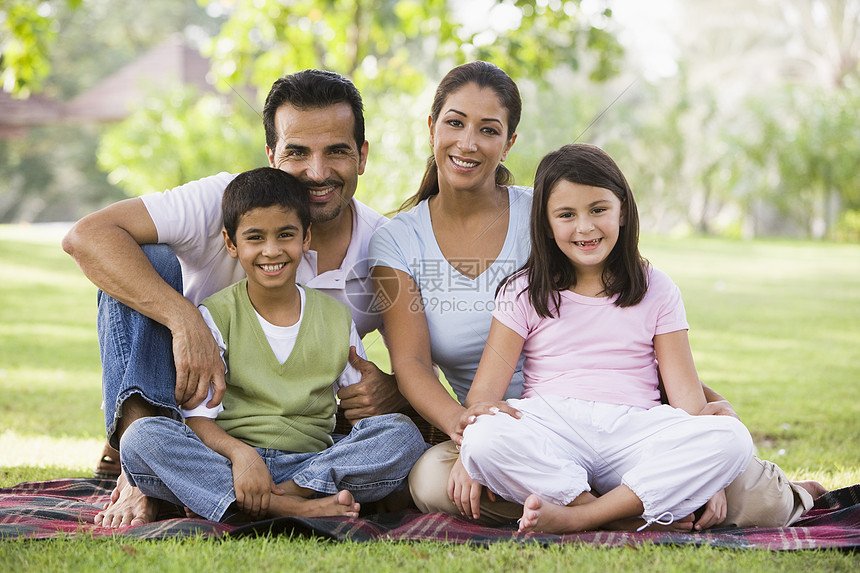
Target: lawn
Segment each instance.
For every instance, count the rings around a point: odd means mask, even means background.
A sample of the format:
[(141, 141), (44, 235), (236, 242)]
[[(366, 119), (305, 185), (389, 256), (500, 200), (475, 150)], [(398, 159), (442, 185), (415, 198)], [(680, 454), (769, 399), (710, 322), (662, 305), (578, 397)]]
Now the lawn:
[[(761, 456), (778, 462), (793, 479), (816, 479), (831, 488), (860, 482), (860, 255), (860, 246), (796, 241), (734, 241), (718, 239), (646, 237), (641, 248), (654, 265), (670, 274), (682, 290), (691, 326), (690, 335), (700, 377), (731, 401), (753, 434)], [(59, 477), (90, 476), (103, 442), (103, 417), (100, 407), (100, 369), (95, 331), (95, 290), (59, 246), (62, 229), (46, 226), (0, 226), (0, 486)], [(47, 542), (0, 541), (0, 570), (93, 570), (97, 568), (172, 571), (192, 567), (215, 571), (242, 569), (362, 570), (372, 566), (379, 571), (426, 570), (638, 570), (659, 567), (661, 571), (778, 571), (857, 571), (857, 554), (807, 551), (789, 553), (662, 547), (607, 549), (588, 547), (541, 548), (500, 545), (486, 549), (430, 543), (333, 544), (318, 540), (281, 537), (222, 541), (200, 539), (148, 542), (96, 539), (59, 540)], [(383, 345), (374, 337), (365, 340), (371, 357), (387, 365)]]

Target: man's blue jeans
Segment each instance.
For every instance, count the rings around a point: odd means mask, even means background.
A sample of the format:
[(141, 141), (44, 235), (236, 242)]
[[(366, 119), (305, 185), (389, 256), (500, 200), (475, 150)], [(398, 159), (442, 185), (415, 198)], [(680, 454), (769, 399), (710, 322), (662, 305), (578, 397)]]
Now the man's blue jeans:
[[(359, 420), (348, 435), (340, 439), (331, 447), (319, 452), (293, 453), (255, 447), (266, 464), (275, 483), (279, 484), (291, 480), (298, 485), (328, 496), (344, 489), (350, 491), (358, 503), (377, 501), (404, 486), (410, 470), (425, 449), (422, 436), (412, 421), (404, 414), (387, 414)], [(188, 507), (197, 514), (210, 520), (219, 521), (235, 514), (232, 464), (229, 459), (210, 449), (184, 423), (163, 417), (150, 417), (140, 419), (131, 424), (122, 437), (120, 450), (123, 469), (131, 484), (139, 488), (145, 495)]]
[[(175, 397), (176, 378), (172, 347), (172, 335), (167, 327), (135, 311), (99, 290), (97, 324), (103, 375), (103, 388), (105, 423), (109, 443), (117, 449), (120, 441), (116, 435), (117, 420), (122, 416), (122, 405), (129, 396), (137, 394), (158, 409), (158, 414), (182, 421)], [(181, 267), (173, 251), (167, 245), (144, 245), (143, 250), (156, 270), (166, 282), (179, 292), (183, 292)]]

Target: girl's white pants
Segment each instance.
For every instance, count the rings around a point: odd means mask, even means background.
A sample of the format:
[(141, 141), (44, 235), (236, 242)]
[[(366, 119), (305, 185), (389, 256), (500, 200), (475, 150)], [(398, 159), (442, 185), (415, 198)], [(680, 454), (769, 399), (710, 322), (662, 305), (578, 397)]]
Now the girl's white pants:
[(503, 413), (481, 416), (465, 430), (460, 459), (470, 476), (507, 500), (522, 504), (531, 493), (555, 504), (567, 505), (586, 490), (604, 494), (622, 484), (630, 488), (644, 504), (644, 520), (655, 520), (666, 512), (679, 519), (692, 513), (703, 505), (716, 493), (730, 484), (748, 465), (753, 455), (753, 441), (746, 427), (737, 419), (726, 416), (692, 416), (667, 404), (648, 409), (553, 396), (511, 400), (507, 403), (525, 414), (520, 420)]

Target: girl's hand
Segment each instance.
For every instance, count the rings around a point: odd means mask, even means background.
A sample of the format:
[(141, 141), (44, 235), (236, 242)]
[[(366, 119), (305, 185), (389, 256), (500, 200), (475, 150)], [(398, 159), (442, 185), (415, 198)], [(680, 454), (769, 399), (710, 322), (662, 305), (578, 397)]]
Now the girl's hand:
[[(454, 503), (463, 516), (478, 519), (480, 516), (480, 501), (482, 489), (482, 485), (471, 478), (466, 471), (458, 457), (451, 471), (448, 480), (448, 496)], [(491, 501), (495, 501), (495, 494), (489, 490), (486, 490)]]
[(274, 483), (268, 469), (260, 456), (254, 449), (249, 447), (231, 459), (235, 494), (237, 504), (241, 511), (256, 519), (261, 519), (267, 516), (271, 494), (280, 495), (284, 493)]
[(720, 401), (708, 402), (699, 414), (700, 415), (724, 415), (733, 417), (740, 420), (731, 403), (726, 400), (718, 400)]
[(455, 426), (453, 432), (449, 435), (456, 444), (461, 445), (463, 440), (463, 432), (467, 426), (475, 422), (480, 415), (494, 415), (500, 412), (503, 412), (513, 417), (518, 419), (522, 417), (522, 412), (512, 407), (502, 400), (495, 402), (481, 402), (473, 405), (466, 409)]
[(694, 526), (697, 531), (706, 529), (720, 524), (726, 519), (727, 511), (727, 504), (725, 490), (719, 490), (705, 505), (705, 510)]

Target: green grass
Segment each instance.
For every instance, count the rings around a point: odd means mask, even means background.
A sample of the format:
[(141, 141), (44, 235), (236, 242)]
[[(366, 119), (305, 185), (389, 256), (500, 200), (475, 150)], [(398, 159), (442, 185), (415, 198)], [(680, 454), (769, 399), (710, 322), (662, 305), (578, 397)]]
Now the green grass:
[[(762, 456), (780, 463), (792, 479), (817, 479), (830, 489), (860, 481), (860, 245), (779, 241), (746, 242), (704, 238), (678, 239), (649, 237), (643, 240), (642, 253), (676, 281), (684, 295), (700, 377), (730, 400), (753, 434)], [(59, 247), (60, 232), (40, 227), (0, 226), (0, 487), (30, 481), (90, 475), (104, 440), (100, 388), (100, 369), (95, 331), (95, 289)], [(784, 553), (685, 547), (598, 548), (573, 546), (540, 548), (501, 544), (488, 549), (432, 543), (333, 544), (322, 540), (283, 537), (219, 541), (206, 539), (146, 541), (82, 538), (41, 541), (0, 541), (0, 570), (166, 570), (185, 570), (190, 566), (219, 572), (239, 569), (353, 571), (372, 567), (381, 571), (422, 570), (565, 570), (590, 571), (658, 569), (662, 571), (856, 571), (857, 554), (810, 551)], [(366, 338), (369, 357), (388, 367), (383, 345), (377, 338)]]
[(329, 573), (357, 573), (370, 570), (379, 573), (418, 571), (455, 571), (459, 573), (485, 573), (489, 571), (574, 571), (578, 573), (604, 573), (608, 571), (658, 571), (662, 573), (689, 573), (695, 571), (744, 573), (770, 571), (808, 573), (812, 571), (855, 572), (858, 558), (850, 554), (831, 551), (778, 552), (721, 550), (708, 547), (659, 547), (651, 545), (610, 549), (598, 549), (587, 546), (524, 547), (510, 543), (497, 544), (485, 549), (461, 545), (420, 543), (333, 543), (321, 540), (283, 537), (217, 541), (198, 539), (146, 541), (95, 539), (76, 541), (58, 540), (31, 542), (11, 541), (0, 546), (0, 571), (103, 571), (183, 573), (190, 567), (209, 573), (241, 571), (301, 571)]

